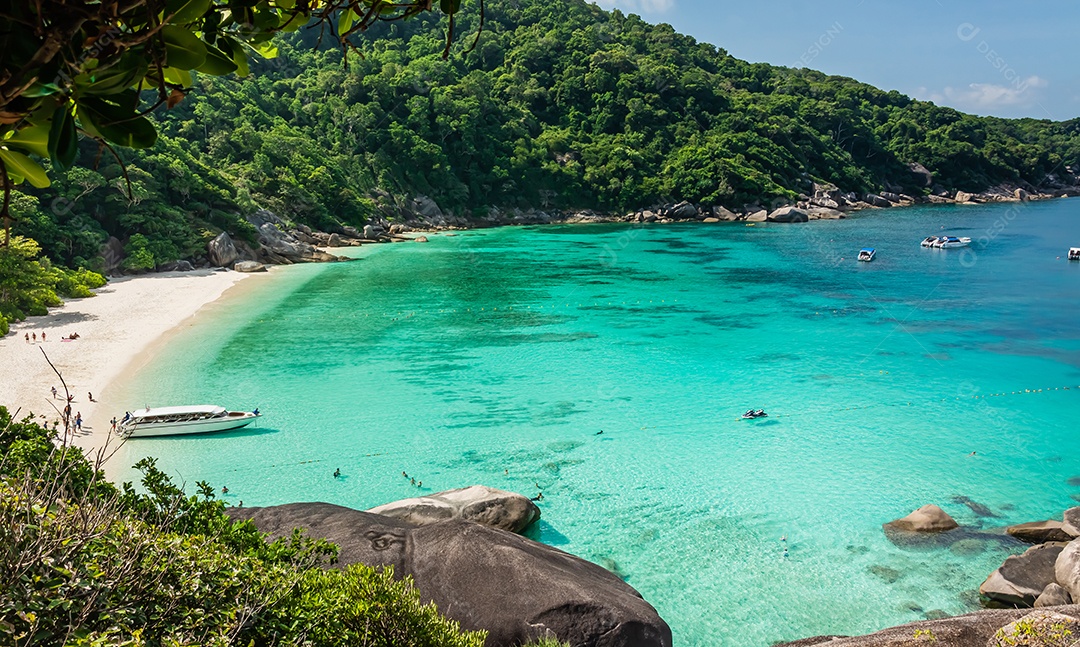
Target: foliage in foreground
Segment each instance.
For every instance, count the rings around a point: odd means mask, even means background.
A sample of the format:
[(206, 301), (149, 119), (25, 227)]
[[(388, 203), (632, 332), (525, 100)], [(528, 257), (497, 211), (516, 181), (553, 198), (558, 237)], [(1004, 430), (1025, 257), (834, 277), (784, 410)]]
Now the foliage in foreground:
[(423, 605), (409, 580), (395, 581), (391, 571), (354, 565), (342, 570), (324, 570), (337, 552), (333, 545), (295, 535), (268, 544), (249, 522), (233, 523), (207, 483), (199, 483), (199, 495), (185, 496), (149, 459), (140, 463), (145, 494), (127, 484), (120, 489), (108, 484), (77, 448), (54, 445), (55, 437), (29, 419), (16, 421), (0, 406), (0, 643), (16, 645), (209, 645), (260, 644), (481, 647), (484, 634), (461, 632), (457, 624), (440, 616), (433, 605)]

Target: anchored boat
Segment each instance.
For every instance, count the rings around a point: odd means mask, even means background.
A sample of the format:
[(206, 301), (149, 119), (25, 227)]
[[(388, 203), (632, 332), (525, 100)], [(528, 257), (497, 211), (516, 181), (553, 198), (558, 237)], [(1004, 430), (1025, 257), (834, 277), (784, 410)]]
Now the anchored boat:
[(127, 414), (119, 427), (120, 432), (129, 437), (144, 437), (195, 434), (235, 430), (247, 426), (260, 417), (257, 409), (251, 412), (241, 411), (228, 411), (223, 407), (212, 405), (183, 406), (147, 408)]
[(876, 250), (873, 248), (865, 248), (859, 251), (858, 257), (858, 261), (865, 262), (869, 262), (873, 261), (876, 256)]
[(959, 237), (947, 236), (945, 237), (941, 237), (934, 245), (935, 248), (943, 248), (941, 249), (967, 247), (971, 242), (971, 238), (967, 237)]
[(1080, 247), (1074, 247), (1070, 249), (1068, 255), (1068, 260), (1073, 261), (1080, 261)]

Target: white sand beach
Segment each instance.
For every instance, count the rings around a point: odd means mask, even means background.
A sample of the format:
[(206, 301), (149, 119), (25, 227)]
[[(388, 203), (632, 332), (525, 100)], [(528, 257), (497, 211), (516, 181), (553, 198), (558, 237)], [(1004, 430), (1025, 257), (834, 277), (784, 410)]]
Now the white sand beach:
[[(72, 440), (92, 457), (109, 437), (111, 417), (124, 405), (110, 402), (111, 385), (159, 338), (197, 314), (203, 306), (220, 298), (231, 286), (254, 275), (235, 272), (208, 271), (177, 272), (113, 279), (92, 298), (70, 300), (43, 317), (33, 317), (11, 326), (11, 333), (0, 339), (0, 404), (13, 411), (20, 409), (19, 418), (32, 412), (50, 422), (59, 419), (64, 403), (63, 387), (42, 354), (42, 349), (63, 376), (73, 397), (72, 410), (83, 416), (82, 432)], [(37, 341), (26, 342), (25, 334), (37, 334)], [(60, 394), (57, 400), (52, 398), (51, 387), (56, 387)], [(72, 333), (78, 333), (78, 340), (63, 341)]]

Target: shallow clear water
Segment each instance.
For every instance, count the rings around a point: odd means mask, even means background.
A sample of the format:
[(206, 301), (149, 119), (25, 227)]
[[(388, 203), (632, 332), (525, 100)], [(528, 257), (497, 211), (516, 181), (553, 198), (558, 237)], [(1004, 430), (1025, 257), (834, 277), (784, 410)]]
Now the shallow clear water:
[[(131, 406), (209, 402), (266, 412), (261, 428), (244, 433), (128, 442), (119, 459), (129, 465), (148, 454), (190, 484), (203, 479), (229, 488), (228, 500), (249, 506), (316, 500), (363, 508), (410, 496), (479, 483), (544, 497), (538, 539), (616, 570), (672, 625), (677, 645), (758, 645), (822, 633), (861, 633), (924, 617), (925, 611), (965, 612), (978, 603), (971, 593), (1016, 545), (978, 540), (932, 549), (899, 548), (885, 539), (880, 524), (936, 502), (963, 524), (988, 529), (1060, 514), (1080, 491), (1065, 481), (1080, 472), (1076, 418), (1080, 417), (1080, 265), (1056, 258), (1080, 242), (1080, 200), (1030, 204), (897, 210), (804, 225), (557, 226), (464, 232), (429, 242), (364, 248), (355, 263), (290, 268), (238, 298), (215, 306), (122, 387)], [(946, 224), (949, 232), (978, 239), (970, 250), (926, 250), (917, 243)], [(856, 263), (857, 250), (868, 243), (879, 250), (874, 264)], [(768, 409), (769, 419), (747, 422), (738, 416), (750, 406)], [(978, 516), (956, 496), (986, 505), (996, 517)], [(401, 471), (423, 481), (414, 488)]]

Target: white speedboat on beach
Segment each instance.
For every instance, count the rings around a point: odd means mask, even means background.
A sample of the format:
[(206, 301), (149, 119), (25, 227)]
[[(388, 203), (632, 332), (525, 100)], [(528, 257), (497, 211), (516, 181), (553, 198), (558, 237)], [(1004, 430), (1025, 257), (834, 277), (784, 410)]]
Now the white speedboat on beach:
[(191, 405), (193, 406), (150, 407), (129, 413), (119, 425), (120, 433), (128, 437), (144, 437), (178, 435), (205, 433), (235, 430), (245, 427), (261, 417), (257, 409), (251, 412), (241, 411), (229, 411), (222, 407), (213, 405)]
[(962, 237), (946, 236), (940, 238), (933, 246), (933, 247), (942, 249), (966, 247), (970, 245), (972, 239), (968, 237)]

